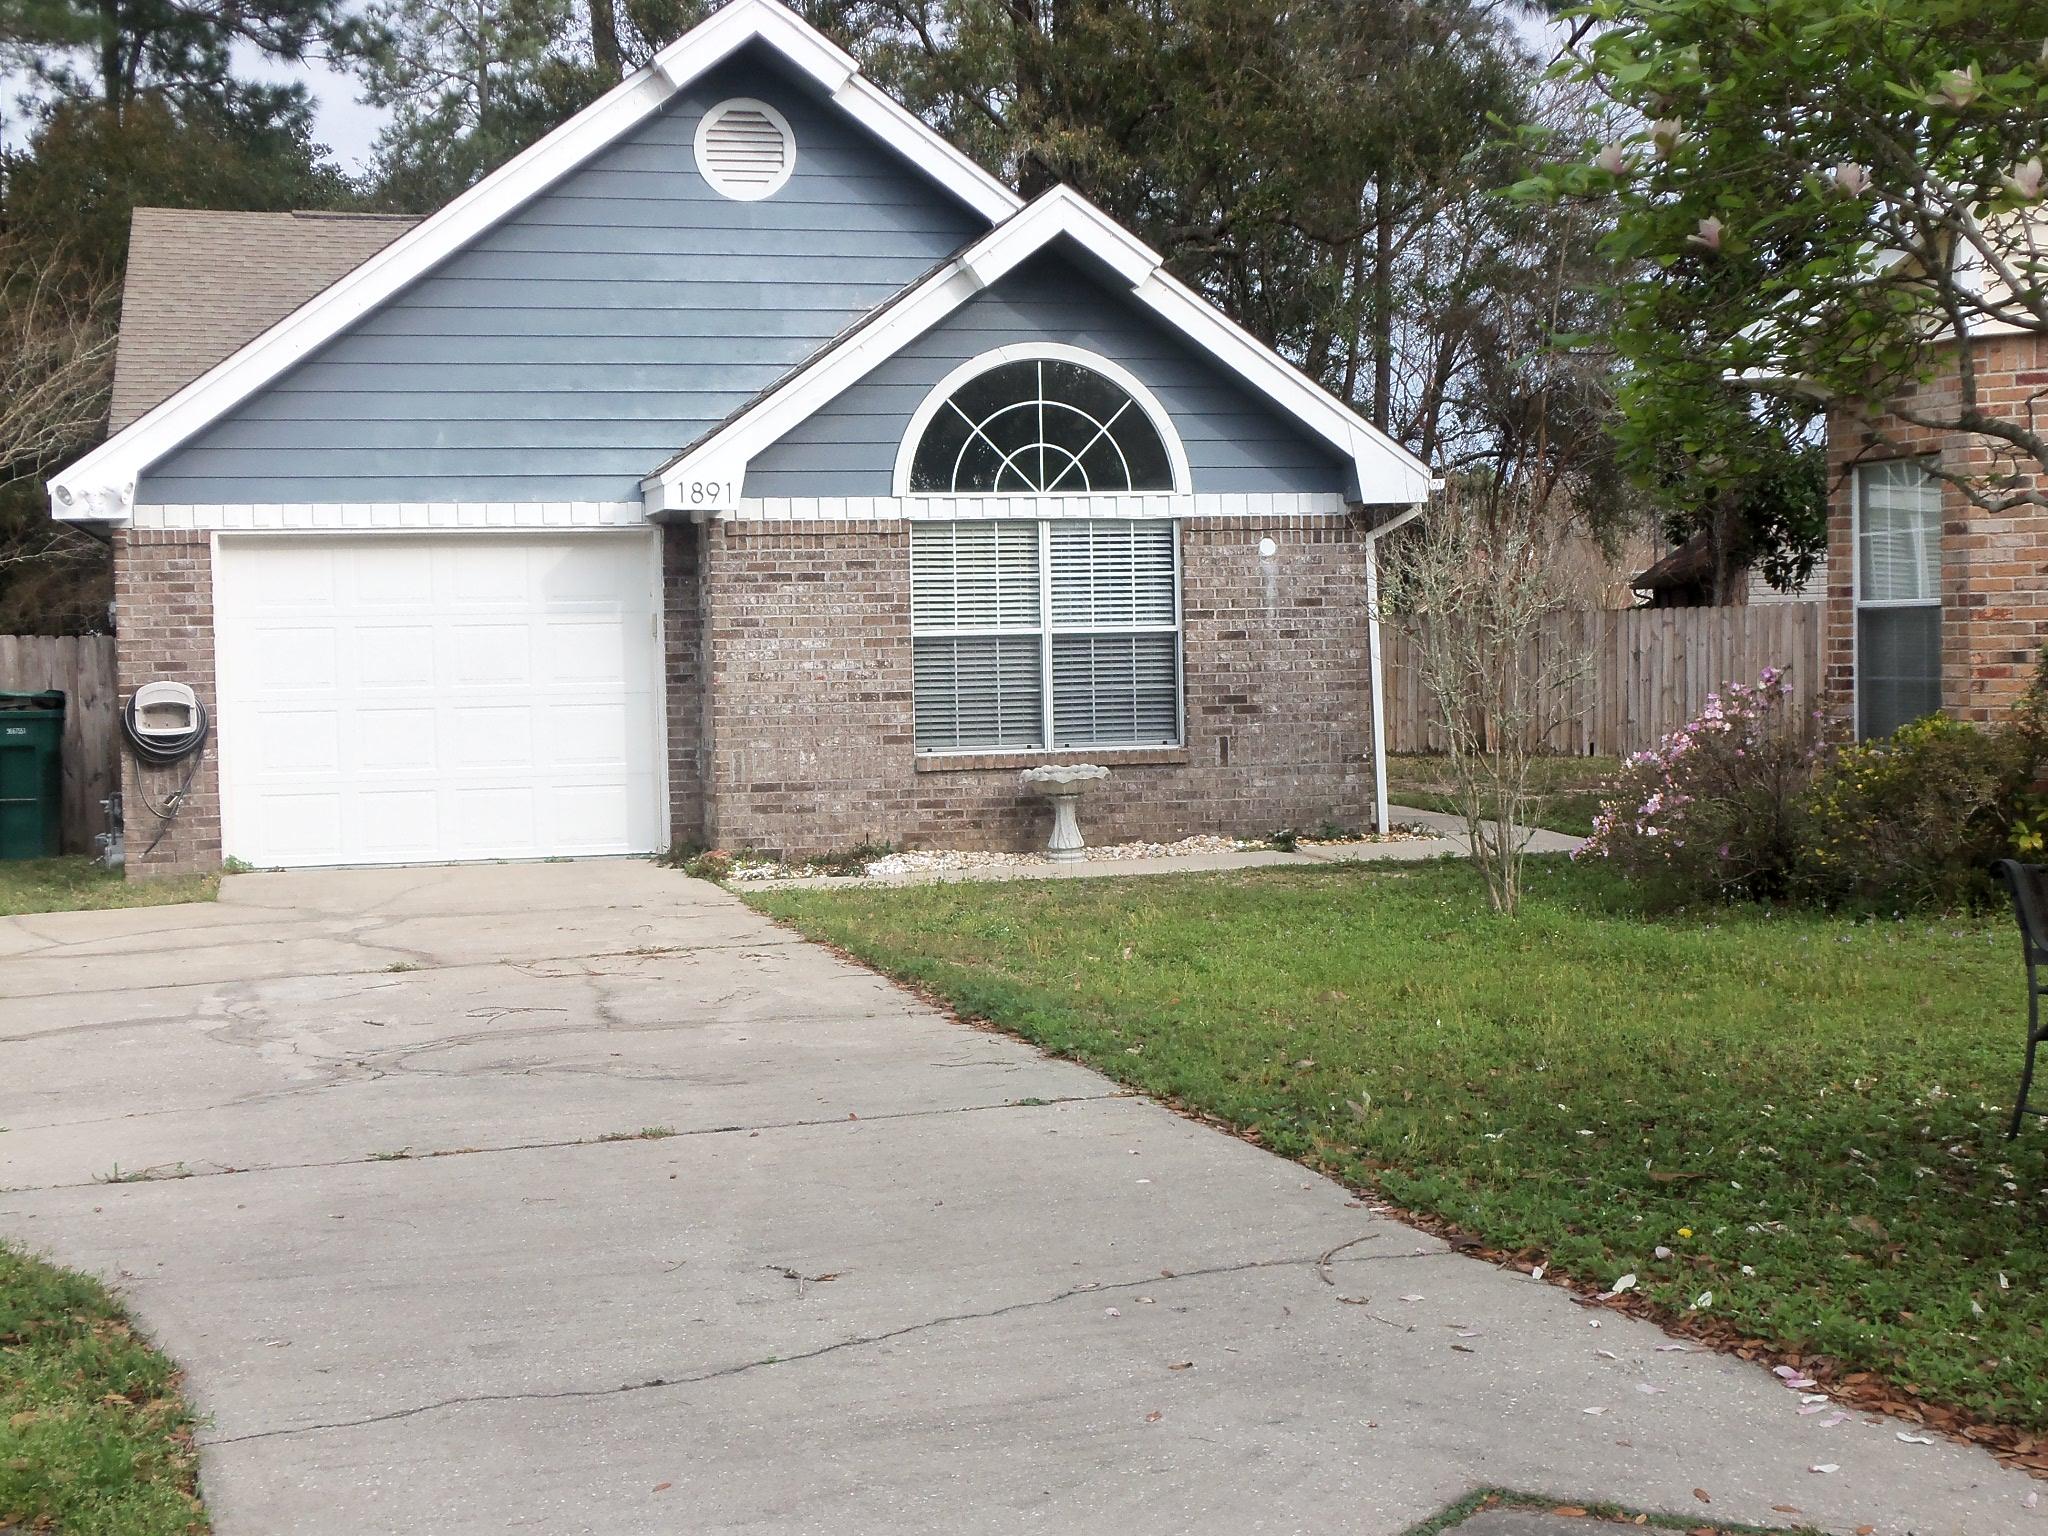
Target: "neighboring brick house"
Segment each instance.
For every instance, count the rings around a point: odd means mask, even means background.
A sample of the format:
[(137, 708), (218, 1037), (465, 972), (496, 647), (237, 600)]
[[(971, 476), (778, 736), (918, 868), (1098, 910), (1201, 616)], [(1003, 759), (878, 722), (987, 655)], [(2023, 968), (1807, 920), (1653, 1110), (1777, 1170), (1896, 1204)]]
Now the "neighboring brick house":
[(1385, 807), (1372, 741), (1377, 638), (1367, 599), (1378, 533), (1429, 494), (1429, 470), (1165, 273), (1156, 254), (1065, 188), (1026, 204), (860, 76), (852, 59), (772, 0), (734, 0), (605, 97), (443, 210), (418, 223), (309, 216), (137, 213), (117, 375), (115, 436), (52, 482), (53, 512), (114, 540), (121, 690), (159, 678), (189, 684), (217, 729), (196, 757), (127, 773), (131, 869), (388, 862), (642, 852), (691, 841), (805, 854), (863, 842), (1020, 846), (1044, 834), (1017, 770), (1049, 760), (1097, 760), (1115, 770), (1084, 818), (1097, 839), (1366, 821)]
[[(2012, 707), (2032, 676), (2048, 632), (2048, 508), (2031, 503), (1997, 515), (1974, 505), (1960, 487), (1926, 474), (1920, 465), (1930, 458), (1961, 474), (2017, 473), (2004, 490), (2024, 489), (2027, 470), (1980, 436), (1919, 429), (1895, 417), (1843, 411), (1830, 420), (1831, 514), (1827, 563), (1825, 656), (1827, 696), (1834, 716), (1859, 737), (1885, 734), (1906, 721), (1938, 709), (1965, 721), (1990, 722)], [(1973, 341), (1980, 401), (1986, 409), (2033, 413), (2048, 405), (2048, 338), (2007, 334)], [(1936, 414), (1957, 404), (1960, 386), (1952, 367), (1915, 391), (1916, 414)]]

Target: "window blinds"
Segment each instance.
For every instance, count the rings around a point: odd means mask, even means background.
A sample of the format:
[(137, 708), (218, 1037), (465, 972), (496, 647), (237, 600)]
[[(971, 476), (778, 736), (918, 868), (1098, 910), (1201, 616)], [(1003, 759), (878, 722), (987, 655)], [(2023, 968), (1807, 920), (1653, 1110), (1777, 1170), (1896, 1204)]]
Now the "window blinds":
[(1180, 741), (1180, 648), (1176, 525), (1168, 521), (1062, 520), (1048, 523), (992, 521), (918, 523), (912, 529), (915, 743), (920, 752), (1171, 745)]

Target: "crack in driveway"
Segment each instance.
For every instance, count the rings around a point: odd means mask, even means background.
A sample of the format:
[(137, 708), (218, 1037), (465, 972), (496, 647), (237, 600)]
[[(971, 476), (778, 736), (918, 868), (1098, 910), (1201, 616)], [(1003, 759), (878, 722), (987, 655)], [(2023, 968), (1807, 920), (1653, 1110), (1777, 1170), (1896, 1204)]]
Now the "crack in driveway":
[[(613, 1386), (461, 1395), (356, 1418), (261, 1430), (197, 1441), (203, 1450), (259, 1441), (302, 1436), (402, 1421), (459, 1408), (499, 1404), (578, 1401), (689, 1387), (739, 1376), (774, 1366), (800, 1364), (846, 1351), (870, 1347), (952, 1325), (980, 1322), (1059, 1306), (1074, 1299), (1169, 1286), (1182, 1281), (1270, 1270), (1329, 1267), (1329, 1253), (1252, 1260), (1151, 1275), (1131, 1280), (1073, 1286), (1050, 1295), (984, 1309), (942, 1315), (874, 1333), (860, 1334), (790, 1354), (766, 1356), (675, 1377), (658, 1377)], [(1410, 1260), (1456, 1257), (1446, 1250), (1398, 1254), (1365, 1255), (1340, 1261), (1344, 1267)]]
[(10, 1186), (0, 1192), (9, 1195), (133, 1185), (170, 1184), (209, 1179), (376, 1164), (382, 1165), (488, 1155), (787, 1130), (873, 1124), (1014, 1109), (1025, 1110), (1073, 1104), (1139, 1099), (1143, 1096), (1122, 1090), (1093, 1094), (1035, 1096), (1029, 1099), (884, 1112), (865, 1116), (851, 1114), (758, 1123), (695, 1127), (649, 1135), (630, 1132), (609, 1132), (586, 1136), (485, 1146), (460, 1147), (395, 1155), (367, 1154), (355, 1157), (243, 1166), (216, 1165), (200, 1170), (178, 1162), (151, 1166), (183, 1168), (181, 1172), (142, 1177), (102, 1178), (51, 1184)]

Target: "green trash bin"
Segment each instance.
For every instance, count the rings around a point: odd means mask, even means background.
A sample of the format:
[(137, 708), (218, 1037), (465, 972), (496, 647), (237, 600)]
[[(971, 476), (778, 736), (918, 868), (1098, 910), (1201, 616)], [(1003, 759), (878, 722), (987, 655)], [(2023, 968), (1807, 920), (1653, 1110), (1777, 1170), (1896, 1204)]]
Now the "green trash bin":
[(62, 768), (62, 737), (66, 698), (60, 690), (40, 693), (0, 693), (0, 860), (54, 856), (60, 853)]

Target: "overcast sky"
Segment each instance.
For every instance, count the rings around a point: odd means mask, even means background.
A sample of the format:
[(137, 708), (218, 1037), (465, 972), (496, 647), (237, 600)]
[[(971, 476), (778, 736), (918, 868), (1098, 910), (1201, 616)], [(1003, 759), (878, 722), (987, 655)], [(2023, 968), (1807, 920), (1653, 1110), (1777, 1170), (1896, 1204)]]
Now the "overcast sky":
[(297, 81), (306, 85), (313, 98), (315, 113), (314, 133), (316, 141), (326, 144), (337, 160), (352, 172), (364, 169), (373, 142), (388, 114), (359, 100), (360, 84), (353, 76), (332, 70), (324, 60), (289, 65), (271, 61), (253, 48), (242, 51), (237, 60), (238, 72), (248, 77), (279, 81)]

